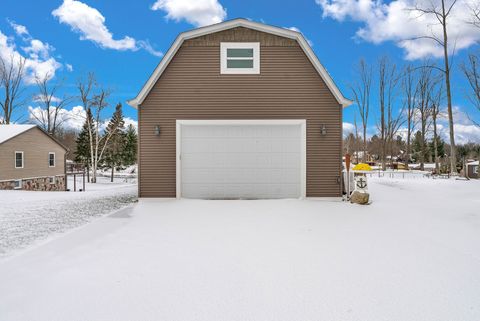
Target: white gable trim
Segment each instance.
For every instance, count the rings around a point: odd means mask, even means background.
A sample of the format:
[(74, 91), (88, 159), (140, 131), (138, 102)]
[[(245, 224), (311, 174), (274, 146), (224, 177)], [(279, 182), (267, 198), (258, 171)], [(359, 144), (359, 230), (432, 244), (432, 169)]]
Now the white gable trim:
[(178, 35), (176, 39), (141, 90), (135, 98), (126, 102), (131, 106), (137, 108), (144, 100), (172, 59), (182, 44), (186, 40), (213, 33), (238, 27), (243, 27), (296, 40), (328, 87), (334, 95), (340, 105), (346, 107), (353, 103), (351, 100), (345, 98), (340, 91), (329, 74), (320, 62), (307, 42), (301, 33), (295, 31), (272, 26), (243, 19), (232, 20), (184, 32)]

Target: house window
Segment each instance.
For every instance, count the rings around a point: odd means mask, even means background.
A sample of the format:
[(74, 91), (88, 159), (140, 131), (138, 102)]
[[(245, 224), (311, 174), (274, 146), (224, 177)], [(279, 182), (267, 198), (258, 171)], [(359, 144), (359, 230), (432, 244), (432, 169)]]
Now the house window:
[(55, 153), (53, 152), (49, 152), (49, 167), (55, 167)]
[(55, 176), (51, 176), (50, 178), (49, 176), (49, 184), (55, 184)]
[(260, 74), (260, 48), (259, 43), (221, 43), (220, 49), (221, 65), (221, 74)]
[(21, 189), (22, 187), (22, 180), (15, 180), (14, 183), (14, 189)]
[(23, 168), (24, 166), (24, 155), (23, 151), (15, 151), (15, 168)]

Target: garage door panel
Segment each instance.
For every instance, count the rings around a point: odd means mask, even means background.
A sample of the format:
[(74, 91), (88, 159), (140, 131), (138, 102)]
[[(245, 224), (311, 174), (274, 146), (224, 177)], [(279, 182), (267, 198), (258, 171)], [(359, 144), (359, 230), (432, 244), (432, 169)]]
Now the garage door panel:
[(180, 166), (181, 192), (183, 197), (192, 198), (225, 199), (234, 198), (276, 198), (301, 197), (302, 137), (301, 125), (217, 125), (213, 124), (203, 125), (189, 125), (181, 125), (180, 142), (181, 155)]

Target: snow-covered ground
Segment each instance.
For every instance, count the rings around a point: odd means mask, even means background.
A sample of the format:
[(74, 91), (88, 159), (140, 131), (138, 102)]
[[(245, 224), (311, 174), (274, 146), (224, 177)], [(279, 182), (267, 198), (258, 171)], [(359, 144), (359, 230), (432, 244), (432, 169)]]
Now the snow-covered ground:
[(374, 204), (367, 206), (312, 200), (226, 201), (174, 200), (142, 200), (137, 204), (105, 217), (32, 250), (0, 261), (0, 320), (214, 320), (329, 320), (480, 321), (480, 181), (375, 178), (369, 181)]
[[(110, 183), (108, 178), (101, 177), (96, 184), (86, 184), (85, 192), (48, 192), (12, 190), (0, 190), (0, 259), (33, 244), (37, 244), (56, 236), (60, 233), (82, 225), (98, 217), (119, 209), (136, 200), (137, 196), (137, 187), (134, 180), (126, 181), (122, 178), (116, 178), (114, 183)], [(68, 187), (73, 190), (73, 177), (68, 181)], [(81, 180), (77, 177), (77, 189), (82, 187)]]

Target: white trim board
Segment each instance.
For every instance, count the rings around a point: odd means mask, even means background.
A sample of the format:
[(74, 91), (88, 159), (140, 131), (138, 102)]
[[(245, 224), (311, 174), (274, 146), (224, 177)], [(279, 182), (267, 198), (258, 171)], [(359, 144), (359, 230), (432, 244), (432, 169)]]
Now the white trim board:
[[(242, 42), (222, 42), (220, 45), (220, 74), (260, 74), (260, 42), (248, 42), (250, 43)], [(241, 57), (231, 58), (233, 60), (253, 60), (253, 68), (228, 68), (227, 63), (229, 59), (227, 53), (227, 49), (234, 49), (236, 48), (244, 49), (248, 48), (253, 50), (253, 56), (245, 58)]]
[(333, 94), (340, 105), (346, 107), (352, 104), (352, 101), (344, 97), (325, 68), (320, 62), (304, 37), (301, 33), (291, 30), (272, 26), (240, 18), (184, 32), (178, 35), (174, 42), (153, 72), (138, 94), (135, 98), (127, 101), (130, 106), (137, 108), (141, 105), (146, 97), (160, 77), (182, 44), (186, 40), (213, 33), (238, 27), (243, 27), (272, 34), (283, 37), (296, 40), (307, 56), (319, 74)]
[(176, 198), (178, 199), (182, 198), (181, 193), (181, 127), (187, 125), (262, 125), (301, 125), (301, 176), (301, 194), (300, 199), (306, 198), (306, 119), (263, 119), (241, 120), (235, 119), (237, 120), (176, 120)]

